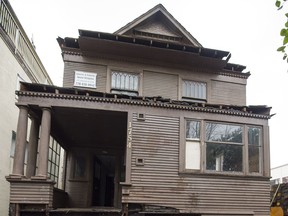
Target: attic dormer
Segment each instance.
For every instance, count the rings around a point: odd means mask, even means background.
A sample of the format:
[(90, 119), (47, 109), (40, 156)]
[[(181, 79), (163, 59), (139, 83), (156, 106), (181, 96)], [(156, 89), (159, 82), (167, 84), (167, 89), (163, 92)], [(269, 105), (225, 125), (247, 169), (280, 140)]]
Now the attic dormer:
[(150, 39), (167, 42), (171, 43), (171, 42), (188, 45), (196, 47), (202, 47), (200, 43), (175, 19), (163, 6), (164, 5), (159, 4), (144, 14), (134, 20), (114, 33), (116, 34), (123, 35), (138, 38), (143, 38)]

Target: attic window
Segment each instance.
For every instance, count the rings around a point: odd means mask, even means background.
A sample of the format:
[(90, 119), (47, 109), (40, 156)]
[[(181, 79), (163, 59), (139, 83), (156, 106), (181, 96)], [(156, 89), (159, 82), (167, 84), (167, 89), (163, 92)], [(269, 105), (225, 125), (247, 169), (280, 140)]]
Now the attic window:
[(179, 37), (165, 35), (150, 33), (134, 30), (134, 34), (138, 36), (153, 38), (159, 39), (162, 40), (175, 41), (180, 42), (181, 40), (181, 38)]

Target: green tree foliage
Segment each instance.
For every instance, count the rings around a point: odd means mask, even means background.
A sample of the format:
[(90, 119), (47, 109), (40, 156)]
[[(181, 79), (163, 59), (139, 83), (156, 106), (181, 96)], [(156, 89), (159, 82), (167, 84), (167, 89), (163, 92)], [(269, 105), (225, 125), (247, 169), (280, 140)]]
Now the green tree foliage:
[[(283, 44), (276, 50), (283, 53), (283, 60), (286, 60), (288, 62), (287, 54), (287, 50), (286, 49), (288, 45), (288, 13), (285, 14), (285, 15), (287, 19), (286, 24), (285, 22), (285, 27), (282, 28), (280, 32), (280, 34), (283, 38)], [(278, 9), (279, 10), (281, 10), (286, 2), (288, 0), (276, 0), (275, 5)]]

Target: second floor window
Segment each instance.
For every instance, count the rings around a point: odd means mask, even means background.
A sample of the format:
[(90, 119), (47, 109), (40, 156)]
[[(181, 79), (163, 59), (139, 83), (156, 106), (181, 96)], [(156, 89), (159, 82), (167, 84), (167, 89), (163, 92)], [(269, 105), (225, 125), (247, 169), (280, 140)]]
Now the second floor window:
[(206, 87), (207, 89), (206, 83), (202, 82), (199, 82), (187, 80), (183, 80), (182, 85), (182, 98), (184, 99), (205, 100), (207, 99), (206, 94)]
[(120, 72), (116, 71), (112, 71), (111, 76), (111, 92), (114, 93), (120, 93), (134, 96), (138, 95), (139, 81), (139, 74)]

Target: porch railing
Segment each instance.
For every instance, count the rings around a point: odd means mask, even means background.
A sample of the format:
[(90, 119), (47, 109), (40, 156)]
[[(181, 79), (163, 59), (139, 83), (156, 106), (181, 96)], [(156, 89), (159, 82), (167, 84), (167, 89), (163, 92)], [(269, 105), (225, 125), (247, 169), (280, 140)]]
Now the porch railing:
[[(15, 49), (15, 54), (18, 54), (22, 59), (27, 67), (32, 71), (31, 75), (33, 76), (35, 82), (42, 82), (46, 81), (48, 85), (53, 83), (50, 78), (40, 60), (33, 46), (27, 37), (27, 36), (22, 27), (18, 23), (14, 17), (13, 14), (3, 0), (0, 0), (0, 26), (4, 31), (14, 45)], [(42, 77), (42, 81), (37, 78), (36, 73), (38, 77)]]

